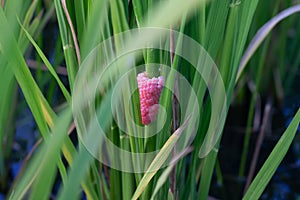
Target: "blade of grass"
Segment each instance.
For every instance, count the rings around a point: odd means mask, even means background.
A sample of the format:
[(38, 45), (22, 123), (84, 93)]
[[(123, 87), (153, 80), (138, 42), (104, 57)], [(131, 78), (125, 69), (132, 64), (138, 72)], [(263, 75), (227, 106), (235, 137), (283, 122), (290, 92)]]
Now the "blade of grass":
[(272, 101), (273, 100), (269, 99), (265, 107), (263, 116), (263, 120), (260, 131), (257, 141), (253, 157), (251, 163), (248, 176), (247, 179), (244, 190), (244, 192), (247, 191), (248, 188), (253, 178), (255, 172), (258, 159), (260, 150), (265, 136), (266, 130), (266, 128), (270, 120), (271, 111), (272, 105)]
[(147, 1), (133, 0), (132, 0), (133, 8), (135, 16), (135, 17), (138, 27), (141, 27), (141, 24), (145, 23), (144, 22), (144, 15)]
[[(48, 125), (53, 128), (53, 121), (55, 114), (51, 109), (48, 103), (42, 94), (33, 78), (28, 69), (16, 42), (14, 35), (11, 34), (10, 29), (3, 12), (2, 8), (0, 8), (0, 29), (6, 31), (2, 31), (0, 35), (0, 45), (3, 47), (2, 52), (4, 56), (11, 64), (13, 72), (22, 90), (26, 100), (32, 112), (43, 137), (46, 141), (49, 136), (49, 130)], [(65, 168), (60, 161), (58, 164), (62, 176), (65, 177)]]
[(159, 190), (169, 178), (169, 176), (175, 166), (178, 162), (179, 160), (192, 151), (193, 148), (191, 147), (189, 147), (187, 148), (178, 154), (174, 156), (171, 162), (170, 166), (167, 167), (160, 176), (156, 182), (156, 185), (154, 190), (151, 196), (151, 200), (153, 200), (158, 192)]
[[(129, 29), (125, 12), (124, 6), (121, 1), (117, 0), (110, 0), (111, 21), (113, 29), (112, 31), (114, 36), (115, 35), (125, 31)], [(126, 191), (125, 193), (126, 190), (130, 192), (134, 188), (130, 188), (126, 189), (126, 187), (130, 187), (131, 186), (130, 182), (127, 186), (121, 184), (127, 180), (123, 180), (123, 175), (125, 175), (125, 173), (111, 168), (110, 173), (110, 188), (111, 186), (110, 194), (110, 198), (113, 199), (121, 199), (123, 195), (127, 196)], [(112, 125), (111, 131), (111, 135), (110, 133), (109, 138), (111, 137), (112, 142), (118, 145), (119, 147), (121, 144), (121, 139), (120, 137), (122, 133), (121, 132), (117, 127), (117, 126), (114, 122)], [(119, 37), (115, 37), (115, 51), (116, 53), (120, 52), (123, 40)], [(113, 161), (111, 162), (118, 163), (121, 158), (120, 155), (115, 154), (114, 152)], [(114, 81), (113, 76), (111, 79), (112, 83)], [(117, 115), (117, 120), (121, 117)], [(110, 50), (113, 52), (113, 49)]]
[(27, 9), (25, 1), (24, 0), (21, 4), (19, 1), (15, 0), (10, 0), (12, 1), (6, 1), (5, 6), (4, 8), (1, 8), (5, 14), (6, 18), (10, 25), (10, 30), (15, 37), (16, 39), (19, 34), (19, 32), (20, 28), (17, 22), (17, 20), (16, 16), (20, 17), (18, 18), (23, 18), (22, 16), (22, 12), (25, 12)]
[(4, 142), (5, 140), (3, 139), (9, 140), (11, 140), (7, 138), (13, 137), (14, 134), (12, 133), (13, 127), (12, 127), (14, 123), (10, 123), (10, 117), (9, 117), (14, 110), (12, 106), (13, 106), (13, 99), (15, 95), (14, 94), (16, 91), (16, 82), (15, 80), (12, 72), (8, 66), (2, 55), (0, 55), (0, 89), (1, 93), (0, 104), (0, 111), (1, 109), (0, 116), (0, 178), (0, 185), (4, 185), (6, 176), (5, 169), (5, 160), (7, 159), (4, 152), (10, 149), (9, 142)]
[(44, 98), (42, 94), (31, 75), (22, 56), (22, 55), (18, 48), (17, 43), (10, 31), (10, 27), (4, 15), (2, 8), (0, 8), (0, 42), (2, 49), (2, 53), (4, 56), (11, 64), (12, 69), (17, 80), (23, 92), (28, 104), (31, 109), (42, 134), (46, 137), (48, 131), (47, 122), (50, 126), (53, 125), (53, 121), (54, 111), (50, 112), (50, 107)]
[[(0, 8), (0, 44), (2, 48), (2, 53), (6, 60), (10, 62), (12, 70), (15, 76), (17, 81), (21, 88), (25, 97), (26, 101), (29, 106), (41, 133), (44, 139), (47, 140), (49, 137), (49, 126), (51, 129), (54, 125), (54, 120), (56, 119), (56, 115), (47, 102), (37, 85), (32, 76), (18, 47), (14, 35), (10, 31), (10, 27), (3, 12), (2, 8)], [(72, 155), (75, 149), (69, 138), (63, 146), (63, 152), (67, 160), (70, 161), (72, 160)], [(59, 167), (63, 176), (65, 169), (61, 162), (59, 162)]]
[[(217, 56), (218, 51), (220, 51), (222, 39), (224, 38), (225, 34), (225, 27), (228, 31), (228, 27), (232, 24), (227, 21), (229, 9), (235, 9), (238, 7), (230, 7), (230, 1), (226, 0), (221, 2), (214, 1), (211, 3), (209, 13), (207, 17), (207, 21), (205, 29), (204, 46), (210, 57), (213, 59)], [(198, 102), (203, 102), (206, 89), (206, 84), (201, 76), (196, 73), (193, 78), (193, 87), (197, 94)], [(204, 139), (204, 133), (202, 137), (196, 137), (194, 142), (201, 144)], [(203, 123), (200, 123), (199, 132), (205, 132), (207, 131)], [(209, 60), (201, 61), (200, 59), (199, 62), (203, 62), (205, 66)], [(200, 152), (200, 145), (196, 147), (196, 151)], [(192, 160), (198, 159), (198, 156), (194, 155), (196, 157)], [(194, 181), (195, 175), (190, 181)], [(197, 170), (194, 167), (193, 171)], [(190, 183), (193, 185), (195, 183)], [(227, 23), (227, 27), (225, 26)], [(194, 194), (195, 192), (191, 193)], [(202, 105), (202, 103), (199, 104)], [(232, 34), (234, 33), (229, 33)]]
[[(115, 35), (119, 33), (123, 32), (129, 29), (128, 23), (126, 20), (124, 8), (122, 3), (118, 0), (110, 0), (111, 17), (112, 19), (113, 34)], [(118, 53), (123, 45), (120, 43), (122, 42), (121, 38), (117, 37), (115, 40), (115, 42), (116, 52)]]
[(234, 58), (232, 62), (232, 74), (229, 75), (228, 93), (229, 99), (231, 99), (232, 93), (236, 82), (235, 82), (238, 71), (238, 66), (240, 62), (241, 57), (244, 50), (245, 45), (249, 31), (250, 27), (258, 2), (258, 0), (244, 0), (246, 1), (241, 1), (239, 6), (241, 7), (240, 10), (238, 20), (237, 34), (235, 42), (234, 54)]
[[(0, 65), (0, 80), (4, 82), (0, 84), (0, 91), (2, 91), (3, 98), (0, 98), (0, 110), (2, 111), (0, 115), (0, 141), (6, 141), (4, 145), (0, 145), (0, 173), (1, 177), (0, 184), (4, 185), (6, 174), (4, 171), (4, 164), (5, 164), (4, 160), (7, 159), (10, 154), (11, 147), (10, 146), (12, 143), (14, 135), (12, 131), (14, 130), (13, 125), (14, 124), (11, 120), (13, 119), (15, 109), (14, 108), (15, 101), (17, 96), (16, 93), (16, 83), (13, 72), (8, 65), (7, 61), (4, 58), (1, 54), (0, 59), (1, 64)], [(24, 18), (24, 22), (28, 20), (34, 11), (36, 3), (37, 2), (33, 1), (28, 9)], [(10, 8), (8, 10), (7, 6), (5, 11), (12, 9), (14, 6), (14, 11), (16, 15), (21, 15), (17, 13), (18, 9), (21, 12), (18, 7), (22, 7), (22, 3), (15, 4), (11, 0), (10, 5), (6, 5)], [(17, 42), (22, 52), (26, 49), (20, 46), (27, 46), (27, 43)], [(9, 22), (10, 20), (12, 25), (15, 20), (15, 17), (14, 19), (12, 15), (8, 20)], [(14, 34), (17, 35), (18, 33), (18, 28), (15, 23)], [(33, 26), (32, 30), (37, 30)], [(21, 35), (20, 33), (19, 37), (20, 39)], [(26, 11), (26, 9), (23, 10)]]
[(68, 74), (68, 78), (70, 85), (71, 91), (73, 90), (73, 86), (78, 68), (78, 63), (76, 63), (76, 54), (74, 50), (68, 29), (66, 24), (66, 20), (65, 20), (62, 7), (60, 3), (60, 0), (56, 0), (54, 1), (55, 5), (55, 8), (58, 22), (59, 26), (60, 34), (62, 42), (65, 58)]
[(89, 2), (89, 0), (87, 1), (74, 1), (75, 12), (77, 32), (78, 36), (78, 42), (83, 41), (81, 40), (84, 34), (84, 32), (86, 29), (86, 23), (87, 9)]
[[(178, 6), (183, 4), (179, 1), (175, 1), (175, 2), (171, 4), (169, 3), (163, 5), (167, 5), (167, 14), (165, 9), (160, 9), (160, 11), (159, 15), (157, 15), (153, 16), (155, 20), (152, 24), (160, 25), (160, 26), (168, 24), (171, 22), (171, 24), (176, 23), (177, 17), (172, 18), (173, 12), (174, 14), (176, 10), (180, 13), (185, 13), (189, 10), (193, 9), (197, 5), (200, 3), (197, 1), (189, 1), (188, 4), (184, 4), (184, 6)], [(72, 177), (69, 179), (73, 181), (71, 183), (67, 182), (67, 184), (66, 188), (62, 191), (61, 195), (62, 199), (64, 197), (70, 197), (67, 195), (75, 196), (73, 195), (77, 195), (71, 192), (75, 189), (74, 188), (78, 187), (78, 182), (76, 181), (80, 181), (84, 176), (86, 172), (89, 167), (89, 162), (86, 163), (81, 161), (83, 161), (87, 161), (85, 160), (81, 160), (79, 159), (84, 159), (84, 158), (88, 153), (87, 151), (85, 154), (83, 153), (80, 154), (80, 158), (78, 158), (80, 161), (76, 161), (76, 163), (74, 163), (74, 166), (84, 163), (80, 168), (76, 168), (76, 173), (74, 168), (71, 169), (70, 174), (75, 177)], [(141, 40), (145, 40), (145, 36), (137, 38), (134, 38), (136, 41), (130, 44), (134, 46), (142, 43)], [(147, 40), (151, 42), (152, 41), (158, 36), (156, 35), (151, 35)], [(99, 141), (97, 141), (97, 144), (93, 144), (93, 146), (98, 147), (95, 145), (99, 145)], [(125, 47), (124, 52), (126, 52), (126, 48)], [(108, 118), (106, 115), (104, 119)], [(160, 19), (164, 19), (163, 21)], [(95, 37), (91, 38), (92, 39)], [(91, 141), (94, 142), (96, 141)]]
[[(106, 18), (108, 15), (107, 11), (107, 7), (108, 1), (106, 0), (97, 0), (99, 1), (94, 1), (88, 13), (86, 29), (83, 35), (81, 46), (81, 56), (83, 60), (87, 57), (87, 55), (91, 52), (93, 48), (95, 48), (98, 43), (102, 41), (103, 40), (99, 37), (101, 36)], [(95, 27), (99, 27), (97, 28), (95, 30)]]
[(152, 14), (145, 19), (145, 24), (142, 24), (142, 27), (168, 27), (172, 26), (180, 20), (180, 19), (184, 14), (189, 13), (190, 15), (194, 13), (198, 7), (205, 4), (206, 0), (201, 0), (197, 1), (191, 0), (186, 0), (184, 4), (179, 0), (176, 0), (172, 1), (164, 1), (160, 4), (154, 6), (153, 10), (156, 10), (156, 13), (152, 12)]
[(12, 191), (10, 199), (23, 199), (26, 193), (33, 183), (34, 183), (33, 193), (34, 197), (41, 197), (38, 199), (47, 199), (51, 188), (50, 185), (53, 181), (56, 164), (60, 155), (60, 150), (62, 146), (63, 142), (67, 135), (66, 133), (68, 128), (71, 117), (70, 109), (67, 109), (57, 120), (57, 122), (52, 133), (57, 137), (51, 137), (47, 142), (43, 144), (40, 150), (34, 157), (34, 158), (26, 170), (26, 172), (21, 180)]
[(41, 58), (51, 74), (54, 77), (58, 84), (62, 92), (65, 97), (65, 98), (70, 105), (71, 101), (71, 98), (69, 93), (58, 76), (55, 70), (50, 63), (40, 48), (28, 32), (24, 27), (20, 24), (28, 39), (32, 44), (35, 48), (37, 52)]
[[(258, 92), (260, 92), (261, 82), (263, 69), (265, 69), (264, 65), (265, 65), (266, 58), (266, 54), (268, 49), (271, 37), (268, 37), (265, 42), (260, 53), (260, 58), (257, 65), (256, 63), (255, 65), (255, 69), (256, 71), (254, 79), (255, 83), (253, 84), (255, 85), (252, 90), (252, 96), (250, 101), (250, 105), (247, 120), (247, 126), (244, 141), (243, 149), (241, 159), (239, 172), (239, 176), (244, 176), (249, 146), (250, 134), (252, 130), (252, 123), (254, 115), (254, 108), (259, 96)], [(273, 11), (274, 15), (277, 11), (279, 6), (280, 1), (277, 1)]]
[(254, 199), (259, 199), (260, 196), (264, 190), (271, 179), (277, 168), (286, 154), (294, 138), (296, 133), (299, 126), (300, 118), (300, 109), (298, 109), (298, 110), (290, 124), (279, 140), (269, 156), (251, 184), (244, 197), (242, 198), (246, 200), (249, 199), (253, 200)]
[[(34, 0), (30, 6), (27, 12), (23, 21), (23, 25), (24, 27), (28, 27), (30, 23), (30, 21), (35, 13), (34, 13), (36, 9), (38, 1), (36, 0)], [(21, 32), (20, 31), (19, 39), (20, 41), (20, 37), (21, 39), (24, 35), (23, 34), (25, 33)]]
[(174, 146), (179, 138), (182, 132), (188, 123), (190, 118), (190, 116), (170, 137), (153, 160), (147, 170), (145, 174), (141, 180), (132, 198), (134, 200), (139, 198), (139, 197), (143, 192), (146, 187), (153, 177), (165, 162), (168, 158), (172, 151)]
[(236, 30), (237, 30), (238, 21), (239, 7), (238, 5), (232, 5), (230, 9), (228, 20), (226, 28), (226, 32), (224, 40), (224, 44), (222, 48), (226, 50), (222, 53), (222, 57), (220, 61), (219, 69), (223, 79), (225, 87), (227, 87), (229, 78), (228, 76), (232, 74), (232, 63), (234, 55), (234, 51), (235, 39), (237, 34)]
[[(134, 175), (130, 173), (124, 172), (121, 173), (122, 177), (122, 199), (130, 199), (130, 198), (133, 194), (135, 188), (134, 179)], [(130, 144), (129, 137), (126, 135), (122, 136), (119, 137), (121, 137), (120, 142), (120, 146), (121, 148), (127, 150), (125, 151), (130, 151)], [(121, 157), (122, 159), (122, 154)]]
[[(98, 150), (98, 149), (101, 144), (104, 136), (100, 134), (101, 137), (99, 137), (99, 133), (97, 129), (98, 118), (102, 119), (101, 125), (103, 130), (107, 130), (112, 119), (112, 116), (108, 116), (110, 105), (112, 91), (110, 89), (106, 94), (106, 95), (103, 99), (99, 109), (98, 108), (97, 113), (98, 117), (94, 117), (90, 123), (90, 125), (87, 131), (86, 137), (82, 138), (84, 140), (84, 144), (88, 144), (90, 148), (89, 147), (89, 151), (84, 147), (79, 149), (79, 152), (75, 155), (74, 160), (72, 166), (73, 166), (70, 170), (68, 178), (66, 183), (59, 193), (58, 199), (77, 199), (80, 194), (73, 191), (79, 191), (80, 182), (85, 179), (86, 176), (89, 169), (89, 167), (94, 159), (90, 152), (91, 150), (94, 156)], [(76, 109), (82, 110), (78, 106), (74, 105)], [(81, 122), (78, 121), (77, 127), (81, 125)], [(90, 196), (87, 198), (92, 199)], [(77, 130), (82, 130), (81, 128)]]
[(71, 31), (72, 38), (73, 40), (73, 44), (75, 47), (75, 51), (77, 59), (78, 65), (80, 65), (81, 61), (81, 59), (79, 47), (76, 33), (75, 32), (74, 26), (69, 13), (68, 10), (66, 3), (66, 0), (61, 0), (62, 7), (64, 12), (67, 19), (68, 24)]
[(225, 0), (221, 1), (213, 1), (211, 2), (209, 14), (208, 13), (204, 41), (204, 46), (206, 50), (212, 58), (216, 58), (215, 57), (220, 47), (223, 38), (227, 17), (229, 10), (229, 5), (231, 0)]
[(261, 27), (252, 40), (242, 58), (240, 62), (238, 74), (236, 78), (236, 82), (240, 78), (241, 74), (244, 70), (246, 66), (246, 65), (252, 56), (259, 46), (267, 36), (278, 23), (284, 19), (298, 12), (300, 12), (300, 5), (295, 5), (281, 12), (269, 21), (262, 27)]
[(71, 120), (72, 115), (69, 108), (68, 108), (56, 122), (52, 132), (56, 136), (50, 141), (46, 142), (45, 149), (47, 149), (38, 153), (42, 153), (42, 158), (37, 160), (39, 169), (35, 170), (35, 174), (36, 178), (33, 184), (32, 189), (30, 193), (30, 196), (35, 199), (45, 199), (45, 200), (49, 198), (52, 186), (55, 179), (55, 175), (57, 168), (56, 166), (58, 162), (60, 162), (60, 154), (64, 140), (68, 137), (67, 133)]
[[(232, 64), (230, 68), (231, 73), (227, 75), (229, 81), (226, 88), (227, 92), (227, 109), (231, 101), (231, 97), (234, 86), (234, 82), (238, 67), (238, 63), (246, 41), (251, 22), (258, 2), (257, 0), (246, 0), (241, 2), (239, 1), (232, 1), (231, 7), (239, 9), (237, 20), (238, 20), (235, 30), (235, 32), (237, 35), (234, 40), (233, 51), (232, 55), (234, 55), (233, 59), (229, 62)], [(213, 171), (213, 167), (215, 163), (218, 152), (219, 144), (220, 140), (216, 143), (214, 151), (210, 152), (210, 154), (205, 159), (202, 171), (203, 176), (200, 181), (200, 199), (207, 199), (211, 181)]]

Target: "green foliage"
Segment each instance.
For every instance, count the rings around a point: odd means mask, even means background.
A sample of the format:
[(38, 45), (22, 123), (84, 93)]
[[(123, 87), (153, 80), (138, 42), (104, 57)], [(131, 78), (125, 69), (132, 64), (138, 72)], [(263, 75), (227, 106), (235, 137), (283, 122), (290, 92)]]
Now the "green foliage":
[[(181, 0), (164, 1), (156, 0), (101, 0), (71, 1), (67, 0), (41, 1), (1, 1), (0, 18), (0, 188), (5, 187), (7, 165), (6, 161), (11, 156), (17, 101), (24, 101), (28, 105), (37, 125), (42, 143), (34, 152), (28, 163), (24, 162), (24, 168), (10, 189), (9, 199), (48, 199), (53, 189), (56, 176), (60, 177), (62, 181), (57, 195), (58, 199), (79, 199), (83, 193), (89, 199), (208, 199), (214, 172), (223, 185), (220, 165), (216, 167), (225, 119), (232, 103), (238, 102), (247, 88), (245, 83), (254, 84), (252, 89), (243, 151), (238, 176), (243, 177), (247, 174), (246, 164), (256, 104), (260, 96), (270, 96), (280, 102), (293, 83), (295, 75), (290, 76), (285, 64), (291, 65), (291, 71), (295, 73), (299, 68), (299, 37), (292, 46), (285, 37), (288, 33), (288, 27), (294, 25), (296, 34), (300, 33), (300, 23), (292, 17), (277, 30), (275, 26), (278, 22), (299, 11), (299, 5), (294, 6), (277, 15), (278, 11), (290, 7), (293, 3), (277, 0), (274, 10), (264, 11), (270, 7), (268, 1), (248, 0), (186, 0), (184, 4)], [(300, 111), (298, 111), (245, 193), (244, 199), (258, 199), (263, 192), (290, 147), (300, 122)], [(159, 114), (156, 121), (147, 126), (142, 125), (137, 87), (136, 75), (145, 70), (150, 77), (164, 76), (166, 86), (161, 93)], [(56, 43), (54, 63), (43, 50), (44, 25), (51, 20), (55, 21), (59, 34)], [(51, 81), (53, 92), (55, 87), (59, 88), (63, 95), (58, 107), (51, 102), (55, 94), (51, 92), (44, 94), (43, 82)], [(186, 36), (204, 46), (205, 52), (189, 51), (192, 46), (186, 47), (185, 41)], [(27, 62), (31, 54), (36, 51), (37, 58), (36, 76), (29, 70)], [(131, 30), (140, 31), (146, 27), (161, 28), (162, 32), (150, 31), (142, 35), (136, 34), (122, 34)], [(65, 65), (69, 85), (65, 85), (57, 66)], [(264, 44), (263, 40), (275, 29), (278, 33), (280, 42), (271, 43), (274, 39), (270, 35)], [(194, 92), (182, 91), (181, 79), (185, 79)], [(204, 66), (216, 65), (222, 79), (222, 84), (217, 81), (216, 71)], [(180, 56), (188, 52), (202, 68)], [(77, 133), (78, 143), (72, 141), (68, 134), (74, 129)], [(280, 55), (277, 65), (271, 71), (274, 62), (265, 58)], [(272, 85), (276, 89), (271, 93), (266, 93), (265, 85)], [(185, 96), (187, 106), (177, 104)], [(21, 99), (17, 87), (21, 89), (25, 99)], [(293, 57), (284, 51), (290, 47)], [(117, 149), (110, 149), (108, 139)], [(150, 155), (151, 159), (136, 155), (140, 154)], [(222, 120), (216, 121), (213, 116), (221, 116)], [(47, 72), (40, 72), (43, 63)], [(199, 113), (197, 120), (192, 120), (195, 113)], [(124, 128), (119, 124), (124, 119)], [(224, 92), (220, 92), (224, 83)], [(215, 120), (211, 127), (210, 120)], [(225, 104), (224, 113), (221, 107)], [(209, 91), (209, 98), (205, 95)]]
[(270, 180), (274, 174), (280, 163), (286, 154), (291, 144), (299, 126), (300, 120), (300, 109), (298, 109), (298, 111), (294, 117), (293, 121), (291, 122), (289, 126), (283, 134), (282, 136), (267, 159), (250, 186), (244, 197), (244, 199), (259, 199), (260, 196), (264, 190)]

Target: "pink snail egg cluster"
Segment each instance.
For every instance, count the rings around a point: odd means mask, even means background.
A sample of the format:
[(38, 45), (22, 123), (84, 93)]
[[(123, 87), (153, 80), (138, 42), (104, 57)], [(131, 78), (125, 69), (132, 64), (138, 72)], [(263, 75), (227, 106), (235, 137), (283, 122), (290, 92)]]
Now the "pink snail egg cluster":
[(140, 98), (140, 107), (142, 118), (142, 122), (145, 126), (149, 124), (156, 119), (156, 116), (158, 112), (159, 106), (159, 100), (162, 89), (164, 86), (164, 78), (163, 76), (150, 78), (147, 77), (146, 72), (145, 72), (138, 74), (137, 79)]

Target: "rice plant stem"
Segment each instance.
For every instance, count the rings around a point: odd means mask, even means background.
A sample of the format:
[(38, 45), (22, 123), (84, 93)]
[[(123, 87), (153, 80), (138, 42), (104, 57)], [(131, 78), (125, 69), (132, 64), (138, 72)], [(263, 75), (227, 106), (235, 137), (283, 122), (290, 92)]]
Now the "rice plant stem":
[(77, 38), (74, 28), (73, 24), (71, 19), (66, 5), (66, 1), (65, 0), (61, 0), (62, 6), (68, 22), (71, 30), (73, 41), (75, 48), (78, 64), (79, 66), (81, 62), (80, 57), (79, 44), (78, 46)]
[(265, 107), (263, 120), (259, 134), (256, 144), (256, 145), (253, 157), (251, 163), (249, 172), (246, 184), (245, 183), (244, 194), (246, 192), (253, 178), (256, 167), (257, 162), (259, 155), (261, 147), (266, 131), (268, 123), (270, 119), (272, 105), (272, 101), (273, 100), (269, 99)]
[(217, 181), (219, 186), (221, 186), (221, 191), (223, 199), (224, 198), (226, 197), (226, 193), (224, 185), (224, 181), (222, 173), (222, 171), (218, 157), (216, 160), (216, 164), (215, 166)]
[(76, 61), (76, 53), (73, 47), (72, 42), (69, 37), (69, 32), (67, 26), (67, 24), (65, 20), (64, 13), (60, 0), (54, 0), (55, 7), (57, 20), (59, 26), (60, 36), (62, 43), (65, 60), (68, 73), (68, 78), (70, 86), (71, 92), (73, 89), (74, 83), (78, 68), (78, 65)]
[[(172, 95), (172, 101), (173, 119), (173, 130), (176, 130), (178, 127), (178, 102), (176, 98), (176, 95), (178, 95), (178, 82), (176, 74), (175, 76), (174, 87), (174, 91)], [(170, 177), (170, 190), (173, 195), (177, 200), (176, 195), (176, 166), (174, 166), (171, 172)], [(170, 58), (171, 66), (173, 63), (175, 49), (174, 40), (174, 33), (172, 29), (170, 32)], [(176, 145), (175, 143), (172, 153), (172, 157), (174, 157), (176, 154)]]
[[(146, 72), (148, 77), (150, 78), (154, 77), (158, 77), (160, 75), (159, 68), (153, 65), (150, 64), (155, 63), (158, 61), (159, 61), (159, 54), (158, 50), (156, 50), (152, 48), (151, 48), (147, 50), (147, 55)], [(148, 17), (150, 20), (150, 17), (153, 12), (152, 12), (154, 1), (155, 0), (148, 0)], [(151, 46), (152, 46), (152, 44), (148, 45)]]
[[(155, 65), (152, 64), (156, 63), (159, 64), (160, 60), (160, 51), (153, 48), (151, 48), (153, 44), (149, 44), (149, 48), (146, 53), (147, 57), (145, 69), (146, 69), (146, 73), (149, 78), (158, 77), (160, 74), (159, 68)], [(144, 139), (145, 143), (144, 149), (146, 149), (150, 151), (154, 151), (156, 144), (156, 138), (150, 138), (148, 139)], [(153, 181), (150, 181), (142, 194), (141, 199), (150, 199), (152, 191), (153, 183)], [(149, 17), (152, 13), (154, 2), (159, 3), (160, 0), (154, 1), (156, 0), (148, 0), (148, 6), (147, 4), (148, 10), (148, 16), (149, 20), (151, 18)], [(148, 126), (147, 125), (145, 130), (147, 135), (156, 131), (155, 128), (152, 128)], [(149, 163), (145, 163), (146, 165)]]
[[(259, 97), (257, 92), (258, 92), (260, 86), (262, 75), (262, 71), (264, 66), (265, 60), (266, 55), (270, 40), (269, 36), (263, 46), (262, 52), (260, 57), (258, 66), (257, 70), (255, 74), (255, 83), (250, 83), (250, 88), (253, 92), (250, 104), (247, 125), (244, 142), (242, 154), (242, 157), (240, 165), (239, 174), (240, 176), (244, 176), (244, 173), (247, 159), (249, 144), (250, 137), (250, 133), (252, 128), (251, 124), (253, 120), (254, 116), (255, 105)], [(274, 9), (277, 10), (277, 8)]]
[(257, 97), (257, 96), (256, 92), (254, 92), (251, 99), (250, 104), (247, 120), (247, 126), (244, 138), (244, 143), (242, 152), (240, 165), (239, 172), (239, 176), (241, 177), (245, 175), (245, 170), (247, 158), (249, 146), (249, 143), (252, 129), (252, 125), (251, 125), (253, 120), (255, 104)]
[(217, 157), (218, 151), (217, 147), (219, 147), (220, 143), (221, 140), (219, 139), (215, 146), (215, 150), (214, 148), (204, 159), (204, 161), (202, 171), (201, 178), (199, 186), (199, 190), (200, 192), (198, 198), (199, 199), (203, 200), (208, 198), (208, 196), (210, 185), (210, 181), (208, 184), (207, 180), (211, 181)]

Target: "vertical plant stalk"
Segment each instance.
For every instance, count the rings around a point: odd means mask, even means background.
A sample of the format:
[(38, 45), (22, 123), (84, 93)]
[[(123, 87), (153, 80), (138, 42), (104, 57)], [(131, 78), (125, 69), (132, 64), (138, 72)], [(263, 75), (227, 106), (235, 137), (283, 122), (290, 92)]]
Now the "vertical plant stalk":
[(249, 110), (247, 118), (247, 126), (244, 138), (242, 154), (240, 164), (239, 171), (239, 175), (240, 177), (244, 176), (245, 172), (246, 165), (248, 152), (249, 148), (249, 144), (252, 130), (252, 123), (253, 121), (255, 104), (257, 100), (257, 95), (258, 95), (256, 91), (254, 91), (250, 103)]
[(245, 183), (244, 194), (245, 194), (248, 189), (253, 178), (257, 162), (261, 147), (266, 131), (266, 130), (270, 117), (272, 105), (272, 101), (273, 100), (269, 99), (266, 106), (265, 107), (263, 120), (260, 131), (257, 141), (254, 154), (252, 160), (246, 184)]
[[(151, 79), (152, 78), (159, 77), (160, 73), (159, 69), (160, 68), (155, 65), (153, 65), (153, 63), (160, 62), (160, 56), (158, 50), (151, 48), (146, 51), (146, 66), (145, 68), (147, 77)], [(153, 184), (153, 180), (147, 184), (147, 185), (141, 197), (141, 199), (150, 199), (152, 191)], [(150, 16), (154, 13), (152, 12), (154, 5), (154, 0), (148, 0), (148, 4), (147, 8), (148, 12), (148, 23), (150, 23)], [(147, 149), (147, 145), (150, 151), (154, 149), (155, 147), (155, 141), (146, 139), (144, 142), (144, 149)], [(146, 127), (145, 132), (146, 136), (149, 133), (154, 131), (153, 129), (147, 126)], [(160, 3), (160, 0), (157, 0), (156, 3)], [(150, 48), (153, 44), (150, 43)]]
[[(257, 122), (255, 120), (254, 115), (254, 110), (259, 101), (260, 98), (258, 93), (261, 84), (262, 74), (264, 68), (266, 55), (267, 55), (267, 51), (269, 46), (271, 37), (269, 36), (266, 40), (262, 48), (262, 52), (261, 52), (257, 70), (255, 75), (254, 82), (250, 82), (249, 84), (249, 88), (252, 92), (252, 94), (249, 111), (247, 124), (247, 128), (246, 130), (242, 156), (239, 173), (240, 176), (244, 176), (244, 172), (245, 170), (248, 152), (249, 142), (250, 138), (250, 134), (251, 128), (254, 132), (255, 131)], [(274, 10), (274, 14), (276, 13), (278, 8), (279, 4), (277, 4)], [(253, 127), (250, 127), (252, 122), (253, 121)]]
[(61, 0), (62, 6), (68, 22), (71, 30), (73, 41), (75, 48), (78, 64), (79, 66), (81, 62), (80, 55), (79, 46), (77, 41), (77, 37), (75, 32), (73, 24), (71, 19), (66, 5), (66, 1), (65, 0)]
[[(178, 39), (177, 37), (177, 43), (175, 44), (174, 32), (172, 28), (171, 27), (170, 36), (170, 61), (172, 68), (172, 69), (176, 69), (178, 70), (179, 65), (178, 67), (179, 57), (177, 53), (176, 55), (176, 50), (180, 49), (182, 44), (182, 37), (181, 35)], [(174, 82), (174, 88), (172, 96), (172, 100), (173, 126), (173, 130), (177, 130), (179, 126), (179, 113), (178, 109), (179, 107), (178, 102), (176, 98), (179, 92), (178, 87), (178, 78), (176, 74), (172, 74)], [(169, 190), (173, 195), (174, 199), (178, 199), (178, 193), (176, 190), (177, 181), (176, 178), (176, 170), (177, 166), (175, 165), (172, 170), (170, 176), (170, 186)], [(186, 15), (185, 13), (182, 17), (180, 24), (180, 33), (184, 33), (185, 24), (186, 20)], [(172, 156), (173, 158), (177, 155), (176, 148), (177, 150), (176, 144), (175, 144), (172, 151)]]
[[(132, 198), (132, 200), (137, 200), (144, 191), (149, 187), (148, 185), (157, 172), (159, 171), (168, 158), (171, 153), (174, 146), (178, 140), (186, 126), (187, 126), (191, 118), (191, 114), (183, 123), (169, 138), (160, 150), (158, 154), (155, 157), (147, 169), (147, 170), (139, 184)], [(146, 199), (150, 199), (151, 195), (149, 193), (150, 197)], [(143, 195), (141, 199), (144, 198)]]
[(147, 49), (147, 54), (146, 69), (146, 73), (149, 78), (158, 77), (160, 75), (159, 68), (153, 65), (151, 65), (151, 64), (156, 62), (158, 58), (158, 56), (156, 50), (152, 48), (151, 47), (148, 51)]
[[(175, 74), (174, 88), (174, 92), (172, 95), (172, 102), (173, 120), (173, 130), (176, 130), (178, 127), (178, 102), (176, 98), (176, 94), (178, 94), (178, 82), (177, 77)], [(172, 170), (170, 176), (170, 191), (177, 200), (176, 195), (176, 165), (175, 165)], [(174, 55), (175, 50), (174, 37), (174, 33), (172, 29), (171, 28), (170, 37), (170, 60), (171, 66), (173, 65)], [(172, 156), (173, 158), (176, 154), (176, 143), (172, 151)]]
[[(159, 54), (155, 49), (151, 48), (147, 50), (146, 73), (149, 78), (158, 77), (160, 75), (159, 68), (153, 65), (150, 64), (159, 61)], [(149, 21), (150, 17), (153, 13), (152, 8), (153, 10), (154, 0), (148, 0), (148, 19)], [(155, 1), (158, 3), (159, 3), (159, 1)], [(149, 45), (152, 46), (152, 44)]]

